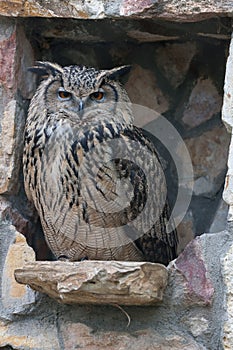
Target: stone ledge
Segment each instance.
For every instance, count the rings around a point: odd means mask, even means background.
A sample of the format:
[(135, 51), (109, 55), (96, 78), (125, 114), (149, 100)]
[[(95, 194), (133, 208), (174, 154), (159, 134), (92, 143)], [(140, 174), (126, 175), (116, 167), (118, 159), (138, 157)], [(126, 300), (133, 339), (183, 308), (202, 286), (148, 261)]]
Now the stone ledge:
[(55, 0), (46, 1), (46, 2), (26, 0), (0, 0), (0, 15), (4, 16), (27, 17), (59, 17), (85, 19), (100, 19), (108, 17), (116, 18), (121, 17), (146, 18), (155, 17), (168, 20), (175, 20), (192, 21), (201, 20), (217, 16), (228, 16), (233, 14), (232, 1), (228, 0), (224, 0), (220, 2), (216, 0), (215, 1), (199, 0), (200, 1), (190, 0), (186, 1), (182, 0), (142, 0), (138, 1), (132, 0), (114, 1), (110, 0), (100, 1), (91, 0), (77, 1), (70, 0), (66, 1), (65, 7), (63, 2), (58, 2)]
[(85, 304), (89, 303), (96, 304), (144, 305), (154, 304), (158, 302), (162, 301), (164, 290), (167, 284), (168, 274), (166, 267), (160, 264), (144, 262), (101, 261), (63, 262), (50, 262), (38, 262), (28, 263), (22, 268), (15, 270), (15, 277), (17, 282), (25, 284), (38, 291), (43, 292), (62, 303), (67, 304)]
[[(118, 294), (131, 289), (131, 282), (126, 286), (127, 276), (123, 278), (123, 272), (122, 262), (84, 261), (80, 263), (52, 262), (35, 262), (34, 252), (28, 246), (24, 237), (17, 232), (13, 226), (6, 223), (0, 226), (0, 269), (2, 278), (0, 292), (0, 348), (8, 345), (17, 350), (52, 350), (83, 348), (90, 350), (146, 349), (181, 350), (218, 350), (222, 343), (223, 323), (228, 317), (229, 321), (224, 327), (226, 350), (231, 348), (227, 345), (232, 343), (230, 308), (230, 297), (231, 290), (229, 287), (228, 300), (226, 304), (226, 291), (222, 281), (226, 282), (231, 265), (231, 255), (228, 255), (227, 267), (223, 270), (219, 260), (224, 258), (232, 242), (232, 229), (214, 234), (205, 234), (189, 243), (183, 253), (166, 268), (160, 265), (145, 262), (137, 263), (123, 263), (128, 270), (131, 265), (131, 280), (140, 295), (140, 284), (144, 293), (157, 277), (153, 272), (149, 277), (149, 272), (158, 266), (168, 273), (168, 284), (164, 292), (163, 301), (154, 305), (135, 307), (126, 306), (122, 307), (115, 303), (107, 306), (90, 304), (86, 305), (75, 304), (64, 305), (45, 295), (34, 292), (29, 286), (17, 284), (14, 278), (14, 270), (24, 270), (25, 266), (40, 266), (41, 271), (37, 270), (36, 278), (45, 283), (55, 286), (55, 295), (58, 288), (55, 281), (43, 281), (45, 276), (42, 270), (48, 266), (62, 266), (65, 283), (78, 284), (77, 275), (73, 266), (83, 266), (82, 283), (87, 273), (86, 265), (92, 264), (93, 281), (95, 276), (102, 270), (109, 270), (108, 264), (116, 267), (115, 279), (113, 279), (113, 287)], [(99, 298), (106, 301), (106, 296), (100, 293)], [(122, 283), (117, 290), (117, 283), (119, 279)], [(56, 280), (55, 268), (52, 274)], [(105, 283), (103, 273), (100, 278)], [(135, 273), (136, 265), (139, 271)], [(100, 267), (93, 268), (93, 264)], [(87, 291), (90, 285), (86, 284)], [(123, 283), (126, 287), (123, 291)]]

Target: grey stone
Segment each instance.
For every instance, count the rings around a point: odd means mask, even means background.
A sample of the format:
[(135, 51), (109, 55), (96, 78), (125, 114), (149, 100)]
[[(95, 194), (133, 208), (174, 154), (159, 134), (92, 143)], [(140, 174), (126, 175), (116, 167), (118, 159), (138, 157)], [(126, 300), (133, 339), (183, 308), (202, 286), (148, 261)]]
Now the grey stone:
[(205, 317), (201, 316), (201, 318), (198, 312), (196, 316), (192, 316), (190, 315), (182, 320), (189, 328), (194, 337), (197, 337), (203, 334), (204, 332), (204, 334), (208, 333), (209, 323), (209, 322)]
[(204, 195), (210, 197), (214, 196), (220, 189), (223, 185), (226, 171), (226, 161), (228, 153), (228, 148), (230, 140), (230, 136), (224, 126), (216, 127), (209, 131), (203, 133), (200, 136), (191, 138), (185, 140), (186, 145), (190, 154), (192, 161), (194, 173), (194, 193), (197, 195)]
[(211, 80), (202, 77), (199, 78), (190, 95), (188, 103), (185, 107), (183, 117), (182, 119), (185, 124), (192, 128), (197, 126), (210, 119), (215, 115), (220, 112), (222, 103), (222, 98)]
[[(231, 132), (233, 125), (232, 115), (233, 107), (233, 82), (231, 76), (232, 78), (233, 72), (233, 40), (232, 38), (230, 43), (229, 50), (229, 55), (227, 61), (226, 67), (226, 71), (224, 85), (224, 94), (223, 98), (222, 115), (222, 119), (225, 124), (226, 125), (229, 132)], [(232, 159), (230, 164), (232, 166), (233, 162)], [(225, 192), (227, 193), (227, 189)]]
[[(233, 83), (232, 79), (233, 69), (233, 39), (231, 39), (229, 54), (227, 62), (225, 79), (224, 88), (224, 97), (222, 111), (222, 118), (228, 130), (232, 135), (233, 119), (232, 121), (233, 105)], [(232, 136), (231, 137), (231, 141), (229, 149), (228, 162), (228, 169), (225, 181), (225, 184), (223, 194), (223, 198), (229, 206), (228, 221), (233, 222), (233, 149)]]
[[(203, 235), (191, 243), (176, 261), (172, 262), (168, 268), (169, 276), (169, 282), (163, 303), (157, 306), (141, 307), (140, 310), (134, 307), (123, 309), (119, 306), (99, 307), (95, 306), (61, 305), (51, 299), (44, 297), (30, 298), (31, 306), (19, 299), (17, 305), (25, 305), (20, 309), (20, 315), (15, 315), (13, 306), (10, 310), (11, 315), (2, 312), (0, 326), (0, 346), (9, 345), (16, 349), (29, 350), (57, 350), (62, 348), (69, 350), (78, 346), (92, 350), (113, 349), (143, 349), (166, 349), (219, 350), (223, 349), (220, 337), (222, 324), (224, 301), (224, 287), (221, 283), (221, 268), (220, 261), (230, 245), (228, 231), (216, 234)], [(3, 265), (7, 264), (11, 269), (21, 264), (23, 258), (25, 264), (24, 250), (28, 248), (28, 258), (31, 262), (34, 258), (26, 243), (8, 224), (2, 228), (0, 235), (0, 248)], [(12, 280), (9, 284), (11, 290), (16, 282)], [(14, 291), (21, 294), (18, 286)], [(17, 235), (16, 244), (12, 241)], [(13, 265), (6, 263), (14, 261)], [(219, 247), (216, 252), (216, 243)], [(216, 314), (221, 316), (216, 319)], [(152, 323), (156, 327), (151, 327)]]
[(66, 323), (61, 324), (61, 332), (66, 350), (75, 348), (75, 345), (90, 350), (113, 350), (124, 349), (128, 350), (132, 349), (139, 350), (143, 349), (154, 350), (161, 350), (159, 349), (167, 350), (171, 349), (176, 350), (204, 350), (205, 348), (198, 344), (190, 337), (171, 332), (168, 336), (164, 336), (155, 330), (151, 329), (141, 330), (132, 333), (111, 331), (107, 332), (103, 332), (99, 331), (93, 334), (93, 329), (84, 324), (70, 323), (68, 327)]
[(0, 60), (1, 64), (0, 77), (0, 111), (2, 111), (0, 118), (0, 194), (5, 193), (17, 193), (19, 185), (18, 175), (21, 164), (22, 154), (26, 104), (22, 98), (30, 98), (35, 88), (35, 78), (30, 77), (27, 72), (27, 68), (31, 65), (34, 59), (33, 52), (29, 43), (26, 38), (22, 28), (12, 24), (12, 20), (3, 20), (2, 34), (0, 37)]
[(11, 319), (14, 314), (26, 313), (33, 308), (36, 297), (36, 293), (26, 286), (20, 285), (15, 281), (14, 274), (14, 270), (18, 267), (24, 265), (26, 261), (29, 261), (34, 258), (34, 251), (26, 243), (25, 237), (18, 233), (14, 227), (6, 223), (0, 226), (0, 257), (1, 255), (0, 266), (1, 275), (0, 282), (1, 287), (0, 290), (1, 295), (0, 302), (0, 318), (7, 319)]
[(16, 1), (11, 1), (3, 2), (1, 6), (0, 13), (3, 16), (11, 16), (58, 17), (86, 19), (99, 19), (107, 16), (114, 17), (135, 17), (139, 18), (152, 17), (156, 17), (168, 20), (188, 20), (190, 21), (201, 20), (212, 17), (217, 15), (222, 16), (229, 16), (232, 12), (232, 4), (230, 0), (226, 0), (219, 2), (216, 0), (209, 3), (204, 0), (201, 0), (197, 2), (193, 0), (186, 1), (180, 0), (158, 0), (154, 1), (148, 0), (137, 2), (134, 0), (125, 0), (117, 2), (112, 0), (102, 1), (90, 0), (78, 1), (69, 0), (65, 6), (61, 3), (55, 0), (51, 0), (42, 4), (39, 0), (31, 2), (30, 0), (18, 0)]
[(194, 227), (194, 223), (193, 216), (191, 210), (189, 210), (186, 214), (182, 221), (177, 228), (178, 238), (178, 254), (179, 254), (184, 250), (187, 245), (195, 236)]
[(188, 69), (189, 71), (190, 64), (194, 56), (197, 52), (196, 44), (191, 42), (184, 43), (176, 43), (172, 44), (168, 43), (161, 47), (156, 50), (156, 62), (159, 68), (165, 76), (170, 84), (171, 84), (173, 88), (177, 88), (184, 80), (186, 76)]
[(214, 182), (210, 182), (210, 179), (207, 177), (202, 176), (204, 177), (200, 177), (194, 181), (194, 185), (193, 192), (196, 196), (201, 195), (205, 195), (210, 194), (210, 196), (215, 193), (219, 189), (217, 188), (216, 190), (216, 185)]
[(5, 193), (17, 193), (19, 187), (19, 183), (18, 178), (21, 164), (21, 160), (23, 145), (23, 137), (22, 137), (24, 128), (25, 112), (21, 105), (15, 100), (11, 100), (6, 106), (4, 112), (1, 122), (1, 128), (0, 151), (0, 194)]
[(228, 211), (229, 207), (224, 200), (221, 199), (216, 212), (213, 220), (209, 230), (210, 233), (218, 232), (222, 231), (226, 229), (227, 223)]
[(15, 76), (16, 84), (17, 89), (20, 91), (20, 94), (23, 99), (31, 99), (34, 92), (36, 88), (36, 76), (27, 70), (29, 67), (33, 66), (35, 59), (34, 52), (30, 43), (26, 37), (23, 27), (17, 25), (16, 29), (17, 37), (17, 46), (16, 59), (15, 57), (16, 63), (16, 72)]
[(222, 262), (222, 268), (223, 278), (226, 289), (226, 294), (225, 299), (227, 314), (225, 318), (224, 317), (223, 337), (223, 341), (224, 349), (232, 349), (233, 347), (233, 297), (232, 293), (233, 287), (233, 275), (232, 271), (233, 257), (233, 244), (231, 244), (231, 245), (225, 256), (223, 257)]
[(0, 41), (9, 39), (13, 33), (15, 29), (15, 25), (14, 20), (7, 18), (2, 17), (0, 20)]
[[(41, 294), (36, 294), (28, 287), (22, 290), (12, 277), (14, 269), (20, 268), (25, 253), (25, 240), (17, 234), (14, 228), (6, 224), (2, 224), (0, 232), (0, 280), (1, 286), (0, 331), (0, 347), (10, 346), (15, 349), (30, 350), (53, 350), (83, 348), (87, 350), (118, 349), (184, 349), (220, 350), (232, 348), (232, 344), (231, 255), (232, 227), (228, 231), (202, 236), (190, 244), (179, 258), (168, 266), (169, 280), (163, 302), (155, 306), (137, 308), (133, 307), (78, 305), (62, 305)], [(191, 21), (232, 13), (232, 1), (217, 2), (195, 1), (141, 1), (127, 0), (119, 2), (113, 1), (68, 1), (65, 7), (63, 2), (51, 1), (16, 1), (2, 2), (0, 10), (1, 15), (28, 16), (41, 16), (47, 19), (42, 23), (32, 17), (32, 22), (25, 21), (38, 27), (43, 39), (38, 38), (42, 57), (61, 58), (63, 54), (56, 56), (49, 45), (61, 40), (63, 44), (67, 38), (72, 43), (66, 59), (85, 60), (88, 55), (88, 64), (96, 65), (98, 54), (93, 52), (95, 43), (107, 42), (107, 57), (102, 62), (102, 56), (98, 58), (101, 65), (128, 63), (131, 47), (122, 54), (117, 43), (121, 43), (123, 38), (131, 40), (131, 45), (138, 41), (142, 43), (161, 41), (168, 37), (173, 40), (176, 32), (174, 23), (164, 32), (155, 25), (144, 26), (144, 21), (128, 21), (129, 18), (180, 19)], [(26, 72), (26, 67), (32, 64), (34, 57), (29, 43), (20, 29), (15, 27), (15, 21), (3, 18), (0, 27), (0, 53), (1, 67), (0, 78), (1, 118), (0, 123), (6, 133), (4, 143), (10, 139), (9, 149), (5, 143), (2, 148), (5, 152), (0, 161), (4, 181), (3, 192), (11, 193), (7, 201), (0, 200), (0, 209), (3, 219), (8, 211), (14, 212), (14, 201), (24, 201), (16, 195), (20, 149), (18, 155), (11, 153), (13, 141), (17, 150), (24, 121), (24, 107), (20, 95), (25, 99), (31, 98), (34, 87), (34, 80)], [(196, 193), (211, 195), (223, 184), (229, 139), (221, 128), (220, 135), (215, 130), (210, 138), (208, 133), (191, 139), (196, 178)], [(148, 82), (151, 90), (135, 91), (136, 100), (140, 98), (142, 103), (163, 112), (167, 112), (168, 117), (173, 118), (169, 104), (166, 87), (162, 91), (157, 68), (137, 57), (138, 66), (141, 70), (137, 77), (139, 86)], [(99, 23), (94, 21), (90, 32), (88, 25), (89, 21), (79, 21), (77, 26), (71, 20), (56, 22), (51, 30), (48, 17), (60, 17), (85, 19), (92, 18), (102, 18), (108, 16), (125, 18), (124, 22), (114, 21), (115, 34), (106, 31), (112, 20), (107, 21), (105, 26), (99, 31)], [(196, 51), (192, 50), (184, 67), (175, 65), (167, 76), (176, 75), (171, 82), (171, 87), (181, 86)], [(232, 123), (231, 70), (227, 70), (229, 84), (225, 84), (225, 99), (229, 102), (224, 111), (228, 125)], [(210, 114), (204, 113), (197, 119), (187, 114), (186, 121), (190, 128), (202, 127), (203, 122), (210, 120), (217, 109), (215, 105)], [(233, 204), (231, 177), (232, 159), (230, 154), (229, 163), (229, 171), (225, 187), (229, 194), (229, 204)], [(187, 225), (180, 236), (183, 240), (192, 238), (192, 217), (187, 217)], [(219, 96), (214, 88), (217, 81), (206, 84), (199, 83), (199, 92), (207, 86), (219, 102)], [(82, 50), (80, 44), (74, 54), (73, 45), (83, 40), (92, 44), (89, 51)], [(215, 185), (210, 190), (206, 182), (201, 189), (200, 182), (210, 174)], [(198, 94), (193, 94), (188, 106), (192, 108), (193, 101), (198, 104)], [(8, 128), (8, 119), (4, 119), (4, 112), (10, 114), (10, 122)], [(12, 140), (14, 120), (17, 138)], [(5, 172), (10, 169), (11, 179), (7, 179)], [(140, 127), (146, 123), (140, 115)], [(22, 215), (20, 226), (26, 225)], [(228, 39), (220, 33), (218, 39)], [(121, 24), (128, 25), (119, 32)], [(209, 39), (216, 33), (207, 33)], [(135, 85), (135, 80), (131, 79), (131, 86)], [(208, 155), (207, 147), (213, 147)], [(202, 31), (194, 29), (195, 35)], [(153, 100), (153, 105), (147, 104)], [(179, 250), (183, 250), (185, 243)], [(181, 57), (186, 56), (181, 52)], [(198, 166), (203, 163), (203, 168)], [(147, 101), (143, 94), (147, 95)]]
[[(126, 88), (130, 98), (133, 103), (150, 108), (159, 113), (163, 113), (168, 110), (169, 105), (168, 101), (161, 90), (159, 89), (155, 75), (149, 70), (145, 69), (138, 65), (134, 65), (134, 66), (131, 72), (128, 80), (126, 84)], [(146, 115), (143, 115), (142, 121), (145, 125), (148, 121)]]
[(136, 29), (132, 30), (134, 29), (127, 31), (127, 35), (131, 38), (136, 39), (139, 43), (152, 42), (158, 42), (175, 40), (179, 39), (179, 37), (174, 35), (175, 36), (164, 35), (156, 34), (139, 30)]

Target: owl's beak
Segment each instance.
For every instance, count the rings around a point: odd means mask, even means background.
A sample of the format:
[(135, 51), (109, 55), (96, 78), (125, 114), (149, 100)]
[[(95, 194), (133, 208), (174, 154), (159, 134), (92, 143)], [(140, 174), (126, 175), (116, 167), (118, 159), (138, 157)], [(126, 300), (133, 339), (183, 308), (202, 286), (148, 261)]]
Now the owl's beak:
[(80, 99), (79, 104), (79, 110), (78, 108), (79, 112), (83, 110), (84, 106), (84, 103), (82, 99)]

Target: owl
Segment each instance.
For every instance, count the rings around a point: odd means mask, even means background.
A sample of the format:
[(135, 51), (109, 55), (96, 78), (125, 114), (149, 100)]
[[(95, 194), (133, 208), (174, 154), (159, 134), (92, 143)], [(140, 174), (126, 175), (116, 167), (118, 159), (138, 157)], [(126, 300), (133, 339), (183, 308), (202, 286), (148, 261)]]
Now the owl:
[(77, 65), (63, 67), (49, 62), (38, 62), (30, 70), (41, 77), (39, 86), (30, 103), (25, 130), (23, 165), (25, 190), (28, 198), (34, 205), (39, 215), (47, 243), (56, 258), (60, 260), (79, 261), (85, 259), (98, 260), (146, 261), (157, 262), (166, 265), (176, 257), (177, 241), (176, 229), (168, 227), (171, 220), (167, 198), (166, 180), (160, 161), (153, 143), (143, 135), (142, 130), (133, 125), (133, 109), (128, 96), (118, 78), (128, 70), (127, 65), (107, 70), (103, 70)]

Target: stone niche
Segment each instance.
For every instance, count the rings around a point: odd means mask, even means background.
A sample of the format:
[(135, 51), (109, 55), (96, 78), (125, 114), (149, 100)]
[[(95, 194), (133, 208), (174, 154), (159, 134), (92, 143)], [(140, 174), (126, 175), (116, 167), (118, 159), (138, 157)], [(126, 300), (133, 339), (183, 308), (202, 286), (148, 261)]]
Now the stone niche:
[[(226, 18), (209, 19), (198, 22), (185, 23), (169, 22), (152, 18), (140, 19), (107, 19), (96, 20), (31, 18), (17, 20), (18, 49), (23, 51), (23, 69), (15, 72), (19, 81), (18, 99), (14, 104), (10, 100), (3, 118), (2, 127), (7, 129), (7, 133), (2, 135), (2, 147), (3, 161), (1, 167), (2, 193), (11, 196), (14, 206), (27, 222), (28, 228), (17, 226), (22, 225), (21, 219), (16, 225), (19, 231), (27, 235), (28, 243), (33, 246), (39, 260), (49, 259), (49, 253), (43, 239), (39, 224), (35, 225), (31, 222), (36, 217), (29, 207), (25, 210), (25, 200), (22, 190), (22, 185), (17, 176), (20, 171), (22, 140), (25, 112), (35, 84), (34, 77), (25, 71), (36, 59), (56, 62), (62, 65), (81, 64), (102, 68), (108, 68), (125, 64), (131, 64), (131, 71), (124, 79), (124, 83), (132, 102), (138, 105), (145, 106), (162, 115), (179, 133), (186, 146), (191, 158), (193, 173), (183, 173), (183, 178), (178, 179), (176, 165), (171, 154), (158, 142), (155, 117), (143, 109), (141, 114), (137, 114), (135, 123), (144, 129), (145, 133), (156, 143), (165, 168), (170, 202), (174, 205), (177, 196), (178, 184), (183, 191), (183, 197), (190, 196), (191, 202), (186, 208), (186, 214), (178, 229), (180, 240), (179, 252), (183, 249), (192, 238), (205, 232), (217, 232), (226, 228), (228, 206), (221, 200), (227, 168), (227, 159), (230, 136), (221, 120), (224, 76), (230, 37), (230, 20)], [(175, 135), (169, 135), (171, 146), (182, 167), (183, 155), (184, 151)], [(10, 115), (15, 109), (15, 120), (10, 127), (8, 123)], [(7, 211), (7, 215), (14, 216), (13, 221), (18, 219), (16, 214)], [(17, 125), (17, 134), (13, 130), (15, 121)], [(14, 152), (14, 146), (18, 147), (18, 153)], [(21, 54), (16, 52), (15, 60)], [(165, 138), (167, 130), (162, 130)], [(10, 79), (6, 71), (5, 78)], [(9, 141), (12, 149), (9, 151)], [(185, 176), (192, 177), (188, 180)], [(16, 196), (17, 186), (19, 191)], [(31, 233), (36, 229), (37, 233)]]
[[(232, 10), (230, 1), (212, 2), (211, 7), (207, 1), (120, 1), (67, 1), (65, 5), (53, 0), (44, 2), (36, 1), (0, 1), (0, 130), (0, 297), (0, 349), (49, 350), (82, 348), (87, 350), (118, 349), (200, 349), (217, 350), (233, 348), (232, 309), (232, 277), (231, 266), (233, 258), (232, 247), (232, 173), (231, 150), (227, 169), (228, 150), (232, 125), (232, 53), (229, 49), (231, 37)], [(172, 156), (157, 137), (156, 122), (150, 113), (137, 114), (135, 122), (157, 145), (165, 168), (170, 202), (174, 207), (180, 187), (184, 201), (190, 197), (191, 201), (185, 210), (186, 214), (178, 227), (180, 256), (167, 267), (168, 280), (163, 299), (156, 306), (82, 305), (71, 305), (61, 304), (47, 296), (15, 281), (14, 271), (23, 267), (27, 262), (31, 267), (36, 261), (53, 259), (44, 239), (37, 215), (26, 199), (23, 187), (22, 162), (23, 133), (28, 105), (36, 86), (36, 79), (26, 70), (37, 60), (46, 60), (56, 62), (62, 65), (81, 64), (102, 68), (109, 68), (130, 63), (132, 69), (123, 81), (133, 103), (149, 108), (166, 119), (178, 132), (186, 146), (192, 162), (193, 174), (190, 178), (179, 178), (173, 154), (184, 169), (188, 165), (182, 163), (184, 149), (175, 136), (170, 142), (173, 152)], [(36, 270), (41, 282), (45, 267), (49, 270), (49, 262), (42, 262), (42, 272)], [(61, 286), (53, 279), (53, 292)], [(222, 198), (226, 172), (227, 178), (224, 194), (225, 203)]]

